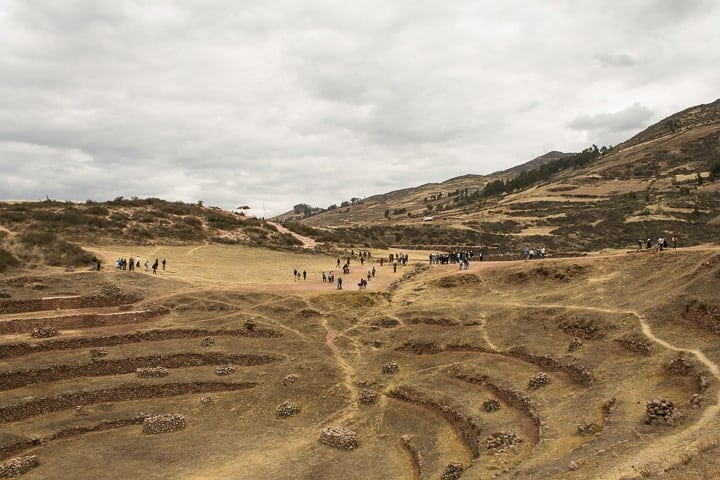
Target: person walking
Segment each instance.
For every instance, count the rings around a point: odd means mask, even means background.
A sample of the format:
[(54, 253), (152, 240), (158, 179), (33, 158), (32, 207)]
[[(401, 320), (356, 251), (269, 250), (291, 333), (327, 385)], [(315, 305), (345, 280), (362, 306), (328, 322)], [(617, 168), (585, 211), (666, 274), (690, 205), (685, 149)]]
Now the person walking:
[(157, 269), (159, 265), (159, 263), (158, 259), (155, 259), (154, 263), (152, 264), (152, 268), (153, 274), (156, 274)]

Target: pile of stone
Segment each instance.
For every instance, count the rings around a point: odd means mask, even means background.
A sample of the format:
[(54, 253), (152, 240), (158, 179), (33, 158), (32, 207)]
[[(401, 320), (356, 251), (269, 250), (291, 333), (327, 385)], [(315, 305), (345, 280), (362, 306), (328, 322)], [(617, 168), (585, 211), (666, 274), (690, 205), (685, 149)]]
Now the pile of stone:
[(696, 374), (696, 370), (693, 364), (687, 361), (681, 356), (677, 358), (670, 361), (667, 365), (668, 370), (672, 373), (676, 375), (683, 376), (691, 376)]
[(288, 417), (296, 415), (300, 412), (300, 408), (298, 404), (287, 400), (282, 403), (282, 404), (278, 406), (276, 410), (279, 417)]
[(486, 412), (494, 412), (500, 410), (501, 406), (500, 402), (498, 400), (490, 398), (485, 401), (484, 400), (483, 407)]
[(646, 403), (646, 424), (663, 424), (672, 423), (675, 412), (675, 405), (671, 400), (654, 398)]
[(594, 434), (601, 430), (599, 426), (593, 422), (582, 422), (576, 426), (577, 433), (584, 436)]
[(614, 413), (617, 408), (617, 397), (613, 397), (611, 398), (605, 402), (603, 409), (606, 414), (610, 414)]
[(94, 349), (90, 349), (90, 354), (91, 358), (99, 358), (104, 357), (108, 355), (108, 351), (106, 349), (102, 348), (92, 348)]
[(165, 414), (163, 415), (149, 416), (144, 419), (143, 424), (143, 432), (147, 434), (155, 434), (164, 433), (181, 430), (187, 426), (183, 415), (179, 414)]
[(581, 339), (577, 337), (573, 337), (570, 341), (568, 348), (568, 351), (572, 352), (575, 351), (579, 350), (582, 346), (583, 344)]
[(440, 476), (441, 480), (455, 480), (459, 479), (462, 475), (464, 468), (463, 464), (459, 462), (449, 462), (443, 470), (441, 477)]
[(520, 444), (521, 440), (517, 434), (513, 432), (496, 432), (486, 437), (486, 448), (489, 450), (495, 450), (507, 447), (511, 447)]
[(202, 395), (200, 398), (200, 405), (204, 407), (206, 407), (211, 405), (215, 402), (214, 401), (213, 397), (209, 395)]
[(342, 427), (329, 427), (321, 431), (320, 440), (319, 438), (320, 443), (339, 449), (349, 451), (359, 447), (359, 441), (355, 432), (349, 429)]
[(160, 366), (156, 367), (141, 367), (136, 369), (136, 377), (141, 378), (164, 377), (169, 375), (169, 370), (165, 367)]
[(0, 298), (11, 298), (11, 295), (9, 291), (4, 289), (0, 289)]
[(221, 376), (225, 375), (229, 375), (235, 371), (235, 367), (233, 365), (227, 364), (229, 365), (224, 365), (216, 367), (216, 374)]
[(650, 343), (643, 336), (639, 334), (630, 334), (616, 340), (625, 348), (630, 351), (641, 354), (648, 355), (651, 353)]
[(202, 346), (206, 347), (213, 346), (215, 343), (215, 341), (213, 337), (206, 337), (202, 339), (201, 344)]
[(58, 330), (53, 326), (45, 326), (41, 327), (35, 327), (32, 331), (31, 336), (35, 338), (46, 338), (53, 337), (58, 335)]
[(36, 467), (39, 463), (38, 459), (36, 455), (30, 455), (32, 456), (15, 457), (1, 464), (0, 465), (0, 478), (9, 478), (18, 476), (23, 474), (32, 468)]
[(363, 389), (360, 393), (359, 401), (361, 404), (368, 405), (376, 403), (378, 399), (378, 394), (374, 390), (368, 389)]
[(394, 374), (398, 372), (399, 371), (399, 367), (397, 363), (387, 363), (383, 365), (382, 369), (382, 373), (385, 374)]
[(283, 378), (282, 383), (284, 385), (288, 385), (294, 383), (298, 380), (298, 376), (294, 374), (291, 374), (287, 375)]
[(529, 388), (537, 388), (548, 385), (550, 382), (550, 378), (547, 374), (543, 372), (539, 372), (530, 379), (529, 384)]

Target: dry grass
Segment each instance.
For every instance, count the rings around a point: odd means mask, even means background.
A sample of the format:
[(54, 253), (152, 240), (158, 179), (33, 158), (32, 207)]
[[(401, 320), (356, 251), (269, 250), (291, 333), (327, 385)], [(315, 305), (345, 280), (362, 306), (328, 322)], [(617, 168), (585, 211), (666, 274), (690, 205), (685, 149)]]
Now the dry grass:
[[(466, 468), (462, 478), (609, 479), (631, 474), (693, 479), (718, 470), (713, 453), (720, 438), (717, 410), (720, 351), (714, 335), (682, 319), (687, 304), (716, 307), (720, 265), (712, 262), (717, 251), (692, 250), (525, 262), (475, 262), (468, 273), (451, 266), (414, 267), (427, 261), (427, 251), (410, 252), (411, 265), (397, 268), (375, 262), (390, 251), (373, 251), (373, 261), (361, 266), (355, 257), (343, 291), (321, 282), (320, 272), (336, 269), (337, 256), (215, 245), (130, 247), (91, 244), (85, 248), (109, 265), (118, 256), (167, 259), (166, 271), (65, 271), (48, 267), (5, 273), (0, 282), (13, 301), (63, 296), (90, 296), (111, 290), (142, 298), (128, 305), (63, 308), (63, 299), (54, 300), (52, 310), (0, 315), (1, 322), (67, 315), (152, 310), (161, 312), (144, 323), (118, 323), (101, 327), (61, 330), (58, 337), (34, 340), (27, 332), (0, 336), (0, 373), (76, 368), (80, 375), (51, 381), (47, 375), (26, 386), (0, 389), (0, 451), (5, 459), (22, 454), (38, 454), (39, 464), (22, 478), (127, 479), (142, 472), (143, 478), (438, 479), (449, 462), (461, 462)], [(645, 425), (645, 402), (655, 397), (672, 398), (681, 413), (672, 426)], [(94, 365), (116, 365), (144, 358), (153, 360), (143, 367), (169, 367), (167, 377), (139, 378), (134, 372), (88, 375)], [(361, 446), (349, 453), (319, 443), (323, 427), (342, 426), (357, 432)], [(184, 414), (186, 429), (155, 435), (142, 434), (142, 415)], [(711, 383), (701, 391), (695, 377), (672, 375), (664, 365), (677, 356), (682, 349)], [(486, 449), (486, 438), (496, 432), (515, 432), (522, 443), (499, 451)], [(638, 334), (652, 343), (650, 356), (627, 351), (615, 339)], [(580, 328), (592, 329), (580, 349), (568, 354), (568, 343)], [(18, 420), (8, 421), (11, 412), (35, 402), (47, 403)], [(374, 265), (377, 272), (367, 291), (359, 292), (355, 283)], [(297, 403), (300, 412), (290, 417), (278, 417), (276, 408), (286, 401)], [(551, 382), (541, 388), (528, 388), (529, 379), (544, 370)], [(579, 423), (595, 423), (601, 433), (584, 437), (575, 431)], [(380, 393), (376, 404), (361, 404), (359, 394), (366, 388)], [(215, 369), (235, 358), (235, 372), (219, 377)], [(578, 366), (593, 375), (591, 385), (574, 380)], [(501, 409), (491, 413), (482, 408), (488, 397), (500, 400)], [(48, 345), (36, 353), (22, 353), (19, 344)], [(59, 399), (71, 394), (84, 405), (59, 405)], [(385, 363), (398, 363), (398, 373), (382, 374)], [(108, 354), (93, 361), (90, 348), (103, 348)], [(292, 270), (306, 270), (308, 280), (294, 280)], [(696, 392), (704, 398), (698, 409), (689, 403)], [(83, 340), (82, 348), (66, 342)]]

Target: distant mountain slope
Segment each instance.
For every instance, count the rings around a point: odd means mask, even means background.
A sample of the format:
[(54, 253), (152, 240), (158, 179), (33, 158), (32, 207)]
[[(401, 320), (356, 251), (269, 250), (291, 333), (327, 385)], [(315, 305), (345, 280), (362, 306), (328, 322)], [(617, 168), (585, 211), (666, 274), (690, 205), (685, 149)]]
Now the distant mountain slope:
[(431, 248), (459, 245), (483, 246), (498, 253), (512, 253), (525, 244), (541, 244), (565, 251), (579, 251), (637, 245), (637, 240), (677, 235), (686, 243), (716, 241), (718, 227), (707, 223), (720, 214), (720, 181), (714, 181), (720, 174), (720, 105), (719, 101), (689, 108), (660, 121), (611, 149), (588, 149), (589, 156), (580, 159), (581, 154), (551, 152), (519, 166), (489, 175), (469, 175), (349, 202), (337, 208), (308, 215), (303, 212), (289, 212), (277, 218), (323, 241), (335, 240), (350, 244), (419, 245)]

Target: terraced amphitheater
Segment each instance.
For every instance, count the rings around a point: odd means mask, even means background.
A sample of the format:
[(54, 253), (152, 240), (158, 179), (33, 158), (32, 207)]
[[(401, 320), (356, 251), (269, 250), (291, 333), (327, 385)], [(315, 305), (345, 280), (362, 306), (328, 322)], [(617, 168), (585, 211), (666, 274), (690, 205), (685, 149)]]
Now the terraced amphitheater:
[[(307, 251), (293, 253), (228, 245), (168, 246), (131, 247), (144, 258), (167, 257), (169, 267), (156, 275), (139, 270), (66, 271), (51, 267), (12, 271), (0, 277), (0, 393), (0, 476), (28, 479), (226, 478), (243, 479), (524, 479), (719, 478), (720, 322), (720, 251), (714, 246), (662, 252), (619, 252), (578, 258), (472, 263), (468, 271), (453, 265), (427, 265), (427, 252), (411, 252), (408, 265), (379, 264), (391, 251), (375, 250), (362, 267), (354, 256), (342, 290), (321, 281), (321, 272), (336, 269), (336, 256)], [(87, 248), (107, 265), (128, 247), (96, 246)], [(378, 271), (363, 291), (355, 285), (372, 265)], [(295, 280), (293, 269), (306, 270), (308, 280)]]

